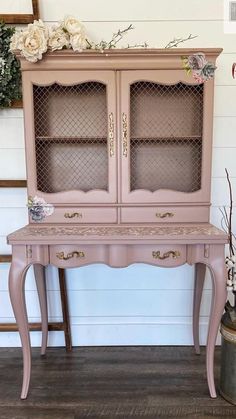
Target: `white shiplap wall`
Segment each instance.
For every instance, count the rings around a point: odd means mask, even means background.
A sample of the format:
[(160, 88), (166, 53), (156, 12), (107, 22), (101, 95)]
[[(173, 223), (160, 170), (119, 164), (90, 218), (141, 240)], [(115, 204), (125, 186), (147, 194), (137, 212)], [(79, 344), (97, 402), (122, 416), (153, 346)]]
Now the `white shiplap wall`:
[[(213, 164), (212, 175), (212, 210), (211, 221), (220, 227), (220, 215), (218, 207), (228, 204), (228, 199), (224, 168), (227, 167), (232, 177), (233, 188), (236, 196), (236, 146), (235, 142), (236, 128), (236, 81), (231, 78), (231, 65), (236, 59), (236, 35), (223, 33), (223, 0), (205, 0), (203, 5), (199, 6), (199, 0), (178, 0), (178, 2), (157, 0), (128, 0), (112, 1), (102, 0), (84, 2), (73, 0), (39, 0), (42, 19), (49, 23), (62, 19), (65, 14), (73, 14), (84, 22), (90, 36), (96, 40), (109, 39), (114, 31), (132, 22), (136, 28), (128, 34), (124, 42), (135, 43), (147, 41), (150, 46), (162, 47), (175, 37), (183, 37), (191, 33), (199, 37), (185, 45), (199, 48), (206, 47), (223, 47), (224, 51), (218, 61), (218, 69), (216, 75)], [(171, 270), (159, 269), (145, 265), (134, 265), (124, 269), (112, 269), (100, 264), (66, 272), (73, 339), (73, 345), (171, 344), (175, 345), (192, 344), (191, 326), (192, 318), (193, 272), (192, 267), (186, 266)], [(0, 178), (20, 179), (25, 177), (23, 127), (23, 117), (22, 110), (0, 110)], [(0, 189), (0, 253), (10, 253), (11, 249), (6, 244), (6, 235), (27, 222), (26, 199), (26, 191), (22, 189)], [(57, 278), (55, 268), (48, 267), (47, 280), (50, 319), (60, 319), (61, 312)], [(8, 264), (0, 264), (0, 321), (14, 321), (7, 289)], [(39, 309), (33, 276), (31, 270), (28, 275), (26, 284), (29, 315), (32, 321), (39, 321)], [(201, 343), (205, 345), (211, 294), (211, 285), (208, 277), (205, 287), (201, 315)], [(27, 11), (28, 0), (0, 1), (0, 9), (1, 13)], [(0, 346), (16, 346), (20, 344), (18, 333), (0, 333)], [(52, 332), (49, 339), (49, 345), (64, 345), (63, 332)], [(32, 343), (36, 346), (40, 344), (40, 333), (33, 332)]]

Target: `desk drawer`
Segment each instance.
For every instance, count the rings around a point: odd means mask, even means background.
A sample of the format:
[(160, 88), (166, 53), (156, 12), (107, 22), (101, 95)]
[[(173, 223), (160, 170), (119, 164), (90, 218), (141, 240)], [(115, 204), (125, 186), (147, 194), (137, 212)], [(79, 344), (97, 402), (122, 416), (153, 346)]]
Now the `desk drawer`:
[(121, 222), (124, 223), (150, 223), (154, 222), (163, 223), (188, 222), (207, 222), (208, 220), (209, 208), (207, 207), (170, 207), (160, 207), (156, 206), (154, 207), (127, 207), (121, 209)]
[(73, 245), (51, 245), (49, 249), (49, 263), (62, 268), (70, 268), (77, 267), (93, 263), (107, 263), (107, 246), (103, 245), (91, 245), (75, 244)]
[(71, 224), (76, 223), (87, 223), (91, 224), (96, 223), (117, 223), (117, 208), (85, 207), (61, 207), (59, 208), (55, 208), (54, 212), (51, 216), (45, 217), (42, 222), (47, 223), (67, 223)]
[(156, 265), (163, 267), (172, 267), (179, 266), (186, 263), (187, 254), (186, 249), (186, 245), (172, 244), (174, 245), (166, 244), (168, 245), (163, 244), (159, 245), (141, 245), (133, 246), (131, 251), (132, 253), (132, 258), (134, 262), (139, 262), (151, 264)]

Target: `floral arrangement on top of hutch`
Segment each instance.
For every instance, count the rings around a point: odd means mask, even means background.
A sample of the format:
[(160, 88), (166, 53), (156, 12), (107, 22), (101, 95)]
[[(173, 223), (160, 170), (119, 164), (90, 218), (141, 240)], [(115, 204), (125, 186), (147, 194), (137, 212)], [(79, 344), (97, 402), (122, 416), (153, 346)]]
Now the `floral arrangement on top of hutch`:
[(40, 20), (13, 35), (11, 49), (16, 51), (21, 63), (23, 88), (27, 174), (29, 201), (30, 224), (7, 238), (13, 246), (13, 260), (10, 273), (10, 296), (20, 330), (24, 357), (24, 377), (21, 398), (27, 397), (30, 372), (29, 341), (26, 310), (21, 300), (25, 270), (30, 264), (39, 263), (46, 266), (49, 262), (59, 267), (78, 267), (89, 263), (100, 262), (115, 267), (126, 266), (135, 262), (149, 263), (158, 266), (175, 267), (185, 263), (196, 264), (196, 278), (194, 300), (193, 332), (195, 348), (199, 352), (198, 326), (201, 292), (203, 287), (206, 264), (211, 270), (214, 289), (207, 347), (207, 376), (211, 396), (216, 397), (213, 370), (214, 345), (226, 297), (224, 249), (228, 236), (209, 223), (214, 75), (215, 61), (222, 49), (148, 49), (146, 43), (140, 48), (114, 49), (124, 31), (117, 31), (110, 42), (102, 41), (96, 44), (89, 40), (82, 25), (74, 18), (69, 17), (50, 30)]

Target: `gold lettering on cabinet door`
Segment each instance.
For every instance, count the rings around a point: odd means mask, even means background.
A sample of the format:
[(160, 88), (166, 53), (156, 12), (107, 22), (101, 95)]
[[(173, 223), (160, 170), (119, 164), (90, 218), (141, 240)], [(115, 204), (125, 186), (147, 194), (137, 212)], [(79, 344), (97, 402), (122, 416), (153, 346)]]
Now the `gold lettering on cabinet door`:
[(113, 157), (115, 153), (114, 133), (114, 118), (113, 113), (110, 113), (109, 116), (109, 145), (110, 157)]
[(124, 112), (122, 115), (122, 136), (123, 152), (123, 156), (127, 157), (128, 153), (128, 131), (127, 120), (127, 116)]

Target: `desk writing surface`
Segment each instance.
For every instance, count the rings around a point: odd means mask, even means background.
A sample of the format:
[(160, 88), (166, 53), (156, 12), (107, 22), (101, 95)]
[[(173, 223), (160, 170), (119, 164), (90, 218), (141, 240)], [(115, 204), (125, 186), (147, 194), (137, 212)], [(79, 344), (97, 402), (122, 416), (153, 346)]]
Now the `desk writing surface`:
[(81, 225), (81, 224), (70, 226), (63, 224), (54, 225), (50, 224), (45, 225), (28, 225), (14, 232), (8, 236), (8, 244), (45, 244), (62, 243), (69, 244), (75, 242), (93, 242), (131, 243), (140, 241), (143, 243), (148, 243), (162, 241), (170, 242), (198, 243), (206, 243), (210, 242), (219, 243), (227, 243), (227, 235), (222, 231), (213, 225), (206, 223), (200, 224), (187, 224), (165, 225), (141, 225), (123, 226), (105, 225), (101, 226), (95, 225)]

